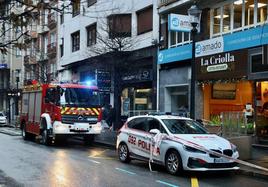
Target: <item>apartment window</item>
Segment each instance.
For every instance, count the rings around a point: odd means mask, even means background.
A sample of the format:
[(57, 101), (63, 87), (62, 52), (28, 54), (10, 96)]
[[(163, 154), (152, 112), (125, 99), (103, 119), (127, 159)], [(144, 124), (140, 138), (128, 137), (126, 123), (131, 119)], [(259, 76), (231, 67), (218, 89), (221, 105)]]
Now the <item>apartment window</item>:
[(80, 0), (73, 0), (72, 3), (73, 7), (72, 5), (72, 13), (73, 17), (74, 17), (80, 14)]
[(235, 31), (242, 30), (245, 28), (254, 27), (263, 24), (266, 20), (267, 22), (268, 4), (268, 0), (236, 0), (232, 2), (224, 4), (211, 10), (211, 16), (210, 20), (212, 20), (211, 25), (212, 26), (211, 35), (214, 36), (220, 35), (223, 33), (227, 33)]
[(17, 46), (16, 49), (16, 57), (20, 57), (22, 55), (21, 48), (20, 50)]
[(63, 24), (64, 22), (64, 13), (60, 14), (60, 24)]
[(90, 46), (96, 44), (96, 23), (95, 23), (91, 25), (86, 28), (87, 32), (87, 46)]
[(88, 7), (91, 6), (97, 2), (97, 0), (87, 0), (88, 4)]
[(61, 58), (64, 54), (64, 48), (62, 43), (60, 46), (60, 56)]
[(76, 32), (72, 34), (71, 33), (72, 45), (72, 52), (78, 51), (80, 48), (80, 31), (78, 31)]
[(56, 34), (55, 33), (51, 33), (50, 37), (50, 41), (51, 47), (55, 47), (56, 39)]
[(109, 35), (110, 38), (121, 37), (131, 37), (131, 14), (115, 14), (117, 15), (112, 15), (108, 17)]
[(151, 7), (144, 9), (137, 12), (137, 18), (138, 34), (140, 34), (148, 32), (152, 30), (153, 20), (153, 7), (149, 6)]
[(170, 31), (169, 34), (170, 41), (169, 43), (169, 47), (174, 47), (188, 43), (190, 43), (191, 39), (191, 35), (190, 32), (182, 32)]
[(233, 12), (234, 18), (233, 29), (241, 28), (242, 26), (242, 15), (243, 7), (243, 3), (238, 3), (234, 2), (233, 5)]

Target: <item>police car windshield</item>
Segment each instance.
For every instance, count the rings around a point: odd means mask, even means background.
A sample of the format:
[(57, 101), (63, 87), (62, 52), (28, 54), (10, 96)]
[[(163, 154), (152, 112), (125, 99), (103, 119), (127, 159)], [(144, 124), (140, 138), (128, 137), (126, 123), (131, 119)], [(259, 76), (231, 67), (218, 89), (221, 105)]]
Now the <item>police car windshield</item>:
[(172, 134), (208, 134), (208, 133), (198, 122), (191, 120), (173, 119), (164, 119), (162, 120), (166, 126)]
[(81, 106), (99, 106), (100, 104), (100, 95), (98, 91), (85, 88), (63, 88), (63, 90), (61, 94), (60, 103), (62, 105)]

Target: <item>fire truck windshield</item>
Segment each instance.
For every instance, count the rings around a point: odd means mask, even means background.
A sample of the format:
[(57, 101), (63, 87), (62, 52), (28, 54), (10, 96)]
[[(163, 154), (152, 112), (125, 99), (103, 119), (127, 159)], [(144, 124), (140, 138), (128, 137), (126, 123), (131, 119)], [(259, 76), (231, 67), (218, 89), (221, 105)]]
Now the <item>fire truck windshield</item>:
[(70, 106), (100, 106), (100, 95), (98, 91), (86, 88), (63, 88), (62, 91), (60, 99), (60, 103), (61, 105)]

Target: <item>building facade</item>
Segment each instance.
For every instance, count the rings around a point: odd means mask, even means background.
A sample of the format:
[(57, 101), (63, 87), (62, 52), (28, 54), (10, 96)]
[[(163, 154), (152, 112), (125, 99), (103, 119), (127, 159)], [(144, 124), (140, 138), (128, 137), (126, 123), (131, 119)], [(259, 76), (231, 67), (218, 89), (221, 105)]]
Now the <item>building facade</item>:
[(67, 81), (87, 82), (94, 81), (102, 92), (104, 104), (110, 104), (115, 107), (116, 111), (122, 115), (128, 115), (131, 110), (155, 110), (156, 106), (156, 60), (158, 37), (158, 22), (157, 5), (155, 1), (134, 0), (120, 1), (88, 0), (90, 1), (77, 1), (74, 3), (70, 14), (66, 14), (60, 15), (59, 32), (58, 44), (59, 42), (60, 81)]
[[(258, 137), (266, 137), (268, 130), (266, 113), (267, 103), (267, 53), (267, 36), (268, 32), (267, 21), (267, 12), (268, 2), (265, 0), (236, 0), (232, 1), (217, 1), (209, 3), (200, 1), (199, 6), (202, 10), (201, 25), (195, 52), (196, 58), (197, 81), (196, 92), (196, 114), (197, 118), (203, 118), (208, 120), (219, 119), (222, 112), (232, 111), (237, 112), (246, 111), (248, 121), (252, 121), (256, 126), (256, 133)], [(160, 8), (161, 19), (162, 25), (166, 26), (162, 31), (161, 35), (166, 38), (167, 48), (159, 52), (158, 59), (158, 64), (160, 64), (160, 87), (166, 95), (160, 95), (160, 106), (164, 111), (168, 107), (166, 103), (172, 98), (174, 94), (168, 95), (170, 87), (167, 83), (161, 84), (161, 82), (166, 82), (172, 80), (164, 77), (164, 72), (176, 72), (180, 76), (188, 61), (192, 58), (190, 37), (186, 36), (187, 41), (185, 41), (185, 33), (181, 32), (175, 32), (168, 30), (165, 14), (172, 13), (185, 14), (182, 10), (188, 9), (192, 2), (190, 1), (177, 1), (179, 2), (169, 4)], [(177, 83), (181, 78), (168, 84), (172, 85)], [(181, 77), (185, 77), (190, 78), (186, 75)], [(174, 10), (177, 5), (176, 12)]]

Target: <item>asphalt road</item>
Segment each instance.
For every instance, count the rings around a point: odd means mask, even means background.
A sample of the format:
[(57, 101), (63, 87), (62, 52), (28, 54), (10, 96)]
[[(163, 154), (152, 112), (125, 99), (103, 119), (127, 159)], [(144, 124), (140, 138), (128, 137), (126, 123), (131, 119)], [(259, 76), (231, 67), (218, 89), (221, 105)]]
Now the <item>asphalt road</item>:
[(103, 187), (143, 187), (148, 186), (153, 187), (168, 186), (173, 187), (177, 186), (182, 187), (212, 187), (216, 186), (229, 187), (234, 186), (241, 187), (251, 186), (258, 187), (268, 186), (268, 181), (241, 175), (231, 172), (214, 172), (194, 173), (186, 172), (178, 176), (173, 176), (167, 173), (163, 167), (156, 167), (157, 172), (150, 172), (147, 163), (137, 161), (133, 161), (129, 164), (124, 164), (118, 161), (115, 150), (96, 145), (92, 146), (84, 146), (83, 143), (77, 140), (71, 140), (63, 145), (48, 147), (38, 144), (33, 141), (24, 141), (20, 136), (11, 136), (0, 133), (0, 186), (64, 186), (78, 187), (82, 186)]

